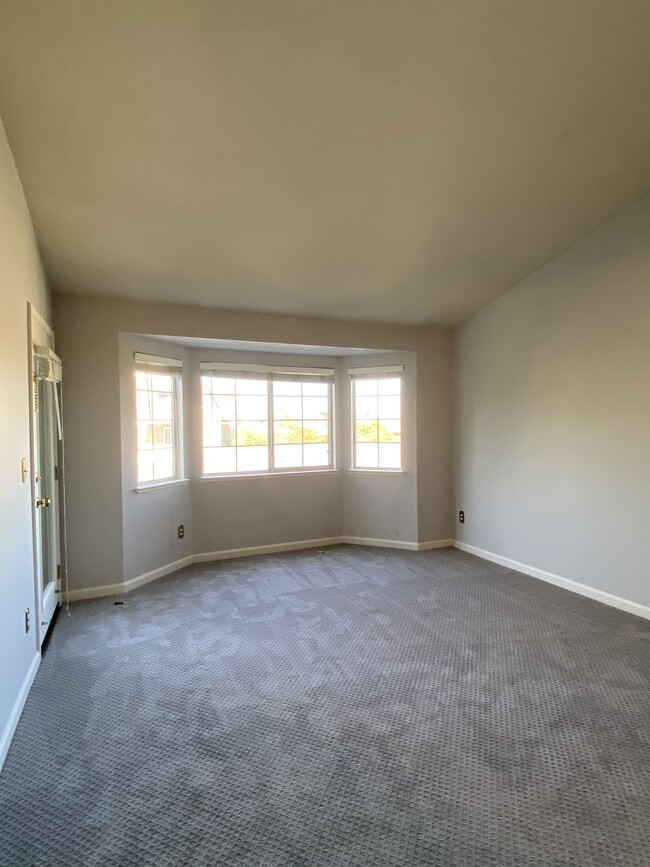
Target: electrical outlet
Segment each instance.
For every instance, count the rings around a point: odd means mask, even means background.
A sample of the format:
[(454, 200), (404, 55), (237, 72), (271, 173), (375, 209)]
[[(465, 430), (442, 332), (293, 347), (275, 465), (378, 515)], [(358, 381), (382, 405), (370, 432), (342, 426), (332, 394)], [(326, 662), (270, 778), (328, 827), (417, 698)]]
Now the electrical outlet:
[(26, 607), (25, 612), (25, 631), (27, 634), (30, 630), (31, 622), (30, 613), (30, 609)]
[(464, 524), (465, 522), (465, 514), (463, 510), (459, 511), (459, 523)]
[(179, 539), (183, 539), (185, 534), (184, 525), (182, 524), (178, 526), (178, 531), (177, 529), (178, 537)]

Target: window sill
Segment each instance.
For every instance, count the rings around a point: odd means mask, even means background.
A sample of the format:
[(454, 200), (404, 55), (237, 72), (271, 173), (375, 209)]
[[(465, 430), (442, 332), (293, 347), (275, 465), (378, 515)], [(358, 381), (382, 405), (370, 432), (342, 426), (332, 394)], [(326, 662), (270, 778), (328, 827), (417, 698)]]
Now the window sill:
[(294, 470), (267, 472), (235, 473), (202, 475), (201, 482), (219, 481), (233, 479), (246, 479), (275, 478), (303, 476), (316, 476), (331, 475), (339, 473), (339, 469), (328, 468), (320, 470), (313, 469), (301, 470)]
[(385, 476), (401, 476), (406, 474), (406, 471), (402, 469), (390, 469), (368, 468), (351, 468), (347, 471), (353, 474), (367, 474)]
[(189, 479), (186, 478), (182, 479), (178, 479), (145, 485), (136, 487), (133, 491), (137, 494), (147, 493), (147, 492), (189, 484)]

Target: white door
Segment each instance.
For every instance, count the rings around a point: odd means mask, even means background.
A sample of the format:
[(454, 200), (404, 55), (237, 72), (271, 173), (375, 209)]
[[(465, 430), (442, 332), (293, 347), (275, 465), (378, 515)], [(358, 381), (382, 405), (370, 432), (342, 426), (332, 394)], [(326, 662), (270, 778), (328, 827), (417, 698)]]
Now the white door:
[(32, 311), (31, 347), (32, 355), (32, 484), (34, 519), (34, 545), (37, 619), (36, 639), (39, 650), (51, 624), (59, 601), (62, 568), (61, 497), (63, 438), (61, 419), (61, 366), (53, 350), (53, 334), (47, 325)]
[(58, 473), (58, 439), (55, 398), (54, 392), (58, 384), (50, 380), (37, 378), (35, 392), (37, 409), (35, 413), (37, 426), (35, 448), (35, 502), (40, 574), (41, 608), (40, 612), (41, 638), (46, 634), (57, 604), (57, 595), (60, 567)]

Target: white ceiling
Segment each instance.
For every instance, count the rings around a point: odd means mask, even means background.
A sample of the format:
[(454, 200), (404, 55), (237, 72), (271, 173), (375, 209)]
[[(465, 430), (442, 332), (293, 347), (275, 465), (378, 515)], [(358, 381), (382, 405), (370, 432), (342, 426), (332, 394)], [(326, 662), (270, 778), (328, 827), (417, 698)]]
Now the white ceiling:
[(178, 301), (226, 308), (390, 322), (455, 324), (518, 282), (650, 189), (650, 8), (647, 0), (189, 0), (2, 0), (0, 7), (0, 107), (52, 285), (61, 291)]

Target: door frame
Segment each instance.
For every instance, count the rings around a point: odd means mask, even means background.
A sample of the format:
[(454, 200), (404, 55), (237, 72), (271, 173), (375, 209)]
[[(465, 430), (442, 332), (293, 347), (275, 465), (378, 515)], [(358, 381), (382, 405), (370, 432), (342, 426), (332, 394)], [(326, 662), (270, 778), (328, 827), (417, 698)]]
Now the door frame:
[[(36, 472), (37, 451), (36, 442), (38, 432), (35, 405), (35, 392), (38, 384), (35, 378), (34, 351), (36, 345), (46, 345), (54, 351), (54, 331), (47, 322), (29, 302), (27, 306), (29, 413), (30, 443), (30, 477), (34, 578), (34, 618), (36, 650), (40, 653), (44, 639), (53, 617), (44, 622), (44, 596), (55, 614), (61, 602), (61, 592), (66, 561), (65, 540), (65, 518), (63, 474), (63, 444), (58, 440), (55, 457), (58, 469), (58, 547), (61, 564), (56, 582), (51, 583), (43, 594), (42, 585), (43, 581), (42, 574), (40, 519), (36, 505), (37, 493)], [(51, 599), (51, 594), (56, 594), (56, 600)]]

